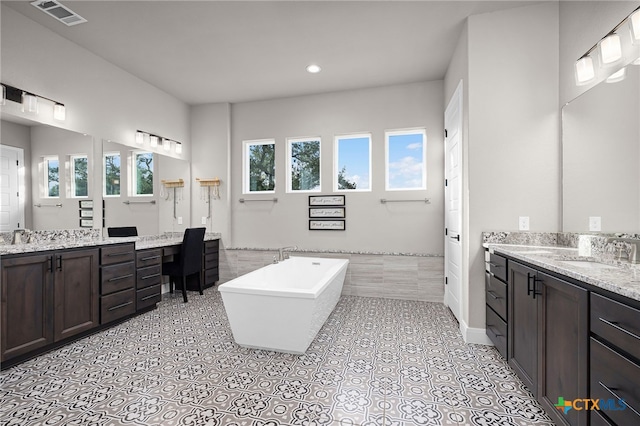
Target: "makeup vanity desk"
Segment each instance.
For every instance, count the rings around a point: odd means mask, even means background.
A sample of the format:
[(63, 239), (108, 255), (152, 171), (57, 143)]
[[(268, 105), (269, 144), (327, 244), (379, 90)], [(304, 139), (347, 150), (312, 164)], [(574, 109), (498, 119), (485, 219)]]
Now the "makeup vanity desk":
[[(166, 233), (161, 235), (117, 238), (95, 238), (79, 237), (72, 232), (58, 232), (57, 238), (16, 245), (0, 245), (0, 275), (1, 291), (0, 324), (1, 328), (0, 359), (3, 369), (32, 357), (123, 321), (154, 308), (161, 299), (162, 289), (162, 262), (180, 253), (183, 233)], [(218, 279), (219, 234), (206, 233), (203, 248), (203, 267), (200, 277), (205, 288), (213, 286)], [(198, 285), (195, 279), (187, 283), (187, 289), (198, 290)]]

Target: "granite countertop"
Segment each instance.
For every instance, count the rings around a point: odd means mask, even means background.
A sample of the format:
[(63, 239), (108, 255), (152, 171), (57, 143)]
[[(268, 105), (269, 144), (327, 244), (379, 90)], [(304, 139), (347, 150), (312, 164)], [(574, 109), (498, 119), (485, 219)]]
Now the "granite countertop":
[[(0, 255), (23, 254), (54, 250), (88, 247), (93, 247), (105, 245), (131, 242), (135, 243), (135, 249), (139, 250), (160, 247), (168, 245), (181, 244), (183, 237), (183, 233), (179, 232), (168, 232), (163, 234), (147, 236), (110, 238), (106, 237), (61, 238), (22, 244), (13, 245), (7, 244), (0, 245)], [(220, 239), (220, 234), (216, 233), (205, 233), (205, 241)]]
[[(607, 259), (588, 256), (581, 256), (578, 248), (554, 246), (541, 246), (527, 245), (483, 243), (491, 252), (502, 254), (557, 273), (630, 298), (640, 302), (640, 265), (633, 265), (625, 261), (617, 261), (612, 258)], [(577, 260), (582, 262), (572, 264), (564, 262)]]

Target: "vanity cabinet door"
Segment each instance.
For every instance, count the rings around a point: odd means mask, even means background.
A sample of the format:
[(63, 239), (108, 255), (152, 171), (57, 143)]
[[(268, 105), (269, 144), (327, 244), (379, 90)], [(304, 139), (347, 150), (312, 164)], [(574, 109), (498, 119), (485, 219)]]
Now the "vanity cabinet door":
[(4, 361), (43, 347), (53, 342), (53, 320), (52, 316), (53, 294), (53, 276), (52, 271), (53, 254), (47, 254), (16, 256), (2, 259), (1, 266), (1, 339), (0, 360)]
[(54, 255), (55, 286), (54, 299), (54, 340), (58, 341), (99, 326), (99, 248), (59, 252)]

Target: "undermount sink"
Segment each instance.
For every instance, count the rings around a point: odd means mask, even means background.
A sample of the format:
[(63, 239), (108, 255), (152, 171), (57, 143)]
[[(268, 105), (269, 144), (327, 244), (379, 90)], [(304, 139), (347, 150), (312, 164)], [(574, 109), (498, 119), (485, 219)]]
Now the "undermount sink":
[(560, 262), (567, 265), (582, 268), (595, 270), (598, 269), (617, 269), (616, 266), (604, 264), (592, 261), (586, 260), (565, 260)]

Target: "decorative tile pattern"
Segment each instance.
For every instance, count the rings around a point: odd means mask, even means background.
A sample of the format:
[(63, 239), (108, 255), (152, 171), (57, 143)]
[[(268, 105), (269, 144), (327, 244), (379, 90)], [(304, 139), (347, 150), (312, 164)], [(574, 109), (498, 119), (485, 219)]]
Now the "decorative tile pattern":
[(440, 303), (343, 296), (305, 355), (296, 355), (243, 348), (234, 343), (220, 295), (216, 288), (210, 288), (201, 296), (195, 296), (185, 305), (179, 295), (168, 295), (155, 310), (9, 369), (0, 373), (0, 417), (2, 425), (170, 425), (335, 426), (342, 425), (384, 426), (393, 425), (552, 425), (551, 421), (507, 365), (492, 347), (465, 344), (448, 309)]

